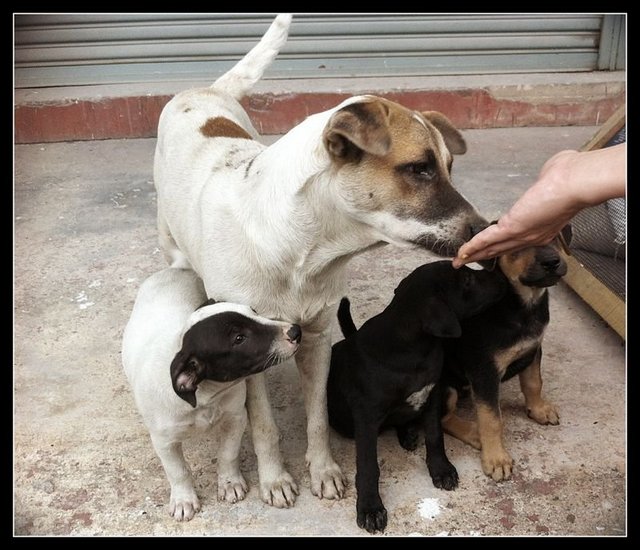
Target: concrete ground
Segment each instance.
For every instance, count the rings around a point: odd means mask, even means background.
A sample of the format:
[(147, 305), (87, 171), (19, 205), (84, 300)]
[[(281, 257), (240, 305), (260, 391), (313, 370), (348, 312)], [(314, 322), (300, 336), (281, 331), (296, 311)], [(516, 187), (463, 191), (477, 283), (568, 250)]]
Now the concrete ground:
[[(252, 489), (245, 500), (233, 505), (217, 503), (215, 482), (216, 462), (210, 434), (194, 438), (186, 447), (203, 509), (190, 523), (177, 523), (166, 514), (170, 489), (133, 401), (120, 361), (121, 337), (140, 281), (164, 265), (155, 233), (155, 191), (151, 180), (154, 139), (44, 144), (16, 146), (15, 203), (14, 534), (18, 536), (64, 535), (370, 536), (355, 525), (354, 443), (332, 433), (333, 453), (351, 483), (342, 501), (322, 501), (311, 495), (304, 455), (306, 447), (305, 416), (296, 368), (288, 364), (270, 370), (269, 384), (286, 462), (301, 491), (293, 509), (274, 509), (258, 497), (256, 464), (249, 437), (245, 437), (241, 453), (242, 469)], [(392, 432), (380, 436), (381, 494), (390, 516), (385, 536), (505, 536), (528, 535), (571, 536), (626, 536), (626, 380), (625, 343), (563, 282), (551, 290), (551, 321), (545, 339), (543, 360), (544, 394), (560, 408), (560, 426), (541, 426), (526, 417), (517, 380), (503, 385), (502, 398), (506, 445), (516, 461), (512, 479), (498, 484), (481, 473), (479, 452), (447, 436), (446, 448), (460, 475), (460, 487), (451, 493), (434, 488), (426, 471), (423, 448), (411, 453), (399, 447)], [(577, 148), (596, 131), (594, 127), (465, 130), (470, 151), (454, 162), (454, 182), (488, 219), (497, 217), (531, 184), (544, 161), (561, 148)], [(349, 293), (357, 325), (387, 305), (398, 282), (417, 266), (434, 258), (424, 251), (386, 247), (358, 257), (350, 264)]]

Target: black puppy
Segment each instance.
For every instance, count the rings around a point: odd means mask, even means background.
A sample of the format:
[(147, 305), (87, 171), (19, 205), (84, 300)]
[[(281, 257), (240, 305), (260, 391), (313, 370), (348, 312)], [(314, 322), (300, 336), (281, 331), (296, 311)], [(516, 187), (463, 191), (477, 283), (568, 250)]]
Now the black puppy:
[[(540, 371), (543, 335), (549, 321), (548, 287), (555, 285), (567, 271), (567, 266), (560, 252), (560, 246), (569, 242), (571, 235), (570, 225), (563, 230), (562, 237), (545, 246), (532, 247), (499, 257), (494, 277), (509, 280), (507, 291), (502, 299), (476, 316), (461, 321), (462, 337), (453, 343), (445, 342), (445, 363), (442, 380), (451, 389), (446, 402), (448, 412), (443, 419), (443, 427), (446, 432), (480, 450), (483, 472), (497, 481), (511, 477), (513, 459), (504, 448), (502, 436), (503, 429), (500, 407), (500, 383), (518, 374), (527, 409), (528, 415), (541, 424), (559, 424), (559, 418), (555, 407), (541, 397), (542, 381)], [(455, 413), (458, 392), (470, 384), (476, 409), (477, 423), (459, 418)]]
[(377, 456), (377, 436), (384, 427), (396, 427), (401, 446), (414, 450), (417, 442), (412, 428), (418, 423), (425, 432), (427, 466), (435, 486), (448, 490), (454, 489), (458, 483), (457, 471), (446, 456), (441, 421), (444, 405), (441, 393), (433, 390), (440, 377), (443, 361), (442, 339), (460, 337), (460, 320), (476, 314), (499, 299), (505, 291), (505, 280), (485, 271), (467, 268), (453, 269), (450, 261), (439, 261), (419, 267), (400, 283), (391, 302), (384, 311), (365, 322), (358, 331), (350, 317), (348, 300), (342, 299), (338, 317), (345, 339), (333, 345), (328, 385), (328, 409), (330, 425), (342, 435), (356, 438), (356, 455), (357, 525), (370, 532), (383, 531), (387, 523), (387, 513), (379, 494), (379, 470)]

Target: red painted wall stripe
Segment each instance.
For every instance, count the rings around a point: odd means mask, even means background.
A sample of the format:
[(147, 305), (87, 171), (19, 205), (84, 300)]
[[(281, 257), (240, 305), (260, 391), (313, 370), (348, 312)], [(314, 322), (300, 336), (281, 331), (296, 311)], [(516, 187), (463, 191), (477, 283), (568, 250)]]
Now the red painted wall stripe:
[[(541, 126), (600, 125), (626, 100), (624, 91), (606, 98), (591, 99), (580, 97), (580, 101), (530, 102), (495, 98), (484, 88), (440, 91), (409, 91), (378, 94), (413, 109), (420, 110), (435, 110), (444, 113), (459, 128), (484, 128)], [(155, 137), (160, 112), (171, 96), (151, 96), (119, 97), (96, 100), (78, 100), (59, 103), (34, 103), (15, 106), (15, 143), (29, 143), (82, 140)], [(244, 99), (243, 104), (258, 131), (263, 134), (282, 134), (311, 114), (331, 108), (351, 95), (342, 93), (291, 93), (287, 94), (257, 94)]]

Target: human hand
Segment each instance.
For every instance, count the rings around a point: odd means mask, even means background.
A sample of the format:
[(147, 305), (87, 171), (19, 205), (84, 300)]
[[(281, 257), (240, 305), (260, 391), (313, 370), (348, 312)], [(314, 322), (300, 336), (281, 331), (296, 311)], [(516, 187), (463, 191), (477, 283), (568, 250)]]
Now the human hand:
[(497, 223), (486, 228), (461, 247), (452, 265), (457, 268), (465, 264), (489, 258), (530, 246), (546, 244), (552, 240), (580, 209), (586, 206), (570, 185), (573, 164), (580, 154), (576, 151), (563, 151), (553, 156), (545, 163), (535, 184), (530, 187), (505, 215), (500, 218)]

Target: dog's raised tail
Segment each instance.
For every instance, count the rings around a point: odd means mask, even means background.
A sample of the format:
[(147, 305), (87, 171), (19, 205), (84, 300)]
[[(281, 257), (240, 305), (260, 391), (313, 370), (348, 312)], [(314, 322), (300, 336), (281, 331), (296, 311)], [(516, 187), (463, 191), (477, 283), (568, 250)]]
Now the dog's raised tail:
[(358, 331), (353, 321), (350, 311), (350, 301), (346, 298), (342, 298), (338, 310), (338, 319), (341, 330), (345, 338), (346, 338)]
[(260, 79), (266, 68), (270, 65), (286, 42), (292, 18), (292, 14), (280, 14), (275, 19), (257, 45), (253, 48), (231, 69), (216, 80), (211, 87), (226, 92), (239, 101)]

